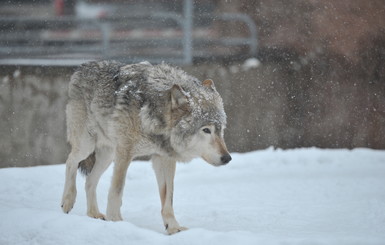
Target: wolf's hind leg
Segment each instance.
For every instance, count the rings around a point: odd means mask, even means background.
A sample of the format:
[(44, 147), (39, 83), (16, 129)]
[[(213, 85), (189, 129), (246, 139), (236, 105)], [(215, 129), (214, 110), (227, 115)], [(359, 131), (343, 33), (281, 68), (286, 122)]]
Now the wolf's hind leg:
[(76, 176), (79, 162), (85, 159), (94, 151), (95, 145), (95, 141), (87, 131), (86, 126), (87, 111), (83, 102), (79, 101), (70, 100), (66, 107), (67, 123), (67, 133), (68, 139), (71, 145), (71, 151), (67, 159), (66, 164), (65, 184), (63, 194), (61, 206), (63, 211), (67, 213), (72, 209), (75, 202), (76, 196)]
[(91, 171), (87, 177), (85, 186), (87, 199), (87, 215), (91, 217), (105, 220), (106, 219), (105, 215), (101, 214), (98, 207), (97, 201), (96, 188), (98, 183), (101, 176), (105, 171), (111, 163), (113, 159), (113, 148), (109, 147), (97, 147), (95, 151), (95, 156), (96, 160), (94, 166)]
[(67, 159), (66, 164), (65, 184), (62, 199), (61, 205), (63, 212), (68, 213), (69, 213), (72, 208), (73, 208), (75, 201), (77, 192), (76, 189), (76, 176), (79, 162), (83, 160), (92, 152), (91, 148), (87, 150), (73, 148)]
[(161, 203), (162, 208), (161, 212), (164, 224), (167, 231), (169, 235), (188, 229), (180, 226), (176, 220), (174, 215), (173, 204), (173, 196), (174, 180), (176, 165), (176, 161), (167, 157), (153, 156), (152, 158), (153, 168), (155, 172), (158, 184)]

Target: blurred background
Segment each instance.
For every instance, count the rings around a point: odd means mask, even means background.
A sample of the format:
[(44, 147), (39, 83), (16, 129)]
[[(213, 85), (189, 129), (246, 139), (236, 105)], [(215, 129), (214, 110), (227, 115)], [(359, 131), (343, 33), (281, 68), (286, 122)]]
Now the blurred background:
[(154, 64), (164, 61), (181, 67), (191, 74), (201, 79), (211, 78), (222, 95), (228, 117), (228, 126), (225, 135), (229, 150), (233, 152), (246, 152), (270, 147), (283, 148), (313, 147), (330, 148), (348, 148), (365, 147), (377, 149), (385, 149), (385, 0), (362, 1), (358, 0), (297, 0), (293, 1), (275, 0), (175, 0), (171, 1), (119, 0), (108, 1), (96, 0), (0, 0), (0, 167), (37, 165), (64, 163), (70, 148), (66, 141), (65, 108), (69, 78), (79, 64), (90, 60), (113, 59), (129, 63), (147, 60)]

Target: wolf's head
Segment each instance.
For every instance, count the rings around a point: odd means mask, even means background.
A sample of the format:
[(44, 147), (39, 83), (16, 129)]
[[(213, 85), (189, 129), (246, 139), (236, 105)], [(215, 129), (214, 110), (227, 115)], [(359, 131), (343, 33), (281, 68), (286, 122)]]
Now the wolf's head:
[(201, 157), (207, 162), (215, 166), (225, 165), (232, 160), (224, 141), (224, 130), (226, 126), (226, 115), (223, 107), (223, 103), (219, 94), (216, 90), (212, 80), (208, 79), (202, 82), (196, 81), (191, 82), (193, 86), (183, 87), (183, 85), (173, 85), (170, 92), (171, 96), (171, 119), (173, 125), (170, 138), (172, 147), (180, 157), (182, 161), (189, 161), (193, 158), (197, 157)]

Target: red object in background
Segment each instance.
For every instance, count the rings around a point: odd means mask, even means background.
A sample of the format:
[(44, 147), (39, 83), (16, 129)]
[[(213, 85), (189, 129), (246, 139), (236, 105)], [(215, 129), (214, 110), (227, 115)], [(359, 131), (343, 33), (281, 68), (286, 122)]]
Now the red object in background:
[(64, 14), (64, 0), (55, 0), (54, 3), (55, 14), (58, 16), (63, 16)]

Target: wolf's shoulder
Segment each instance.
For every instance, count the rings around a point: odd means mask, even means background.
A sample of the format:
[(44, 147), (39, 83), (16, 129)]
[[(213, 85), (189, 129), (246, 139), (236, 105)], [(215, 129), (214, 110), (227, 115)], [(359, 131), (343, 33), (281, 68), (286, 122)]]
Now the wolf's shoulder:
[(174, 85), (178, 85), (182, 88), (187, 91), (191, 90), (191, 88), (195, 87), (200, 86), (198, 79), (191, 75), (187, 73), (179, 67), (170, 65), (168, 64), (162, 63), (153, 66), (148, 69), (146, 76), (147, 76), (147, 80), (151, 87), (155, 87), (159, 89), (162, 88), (166, 90), (170, 89)]

